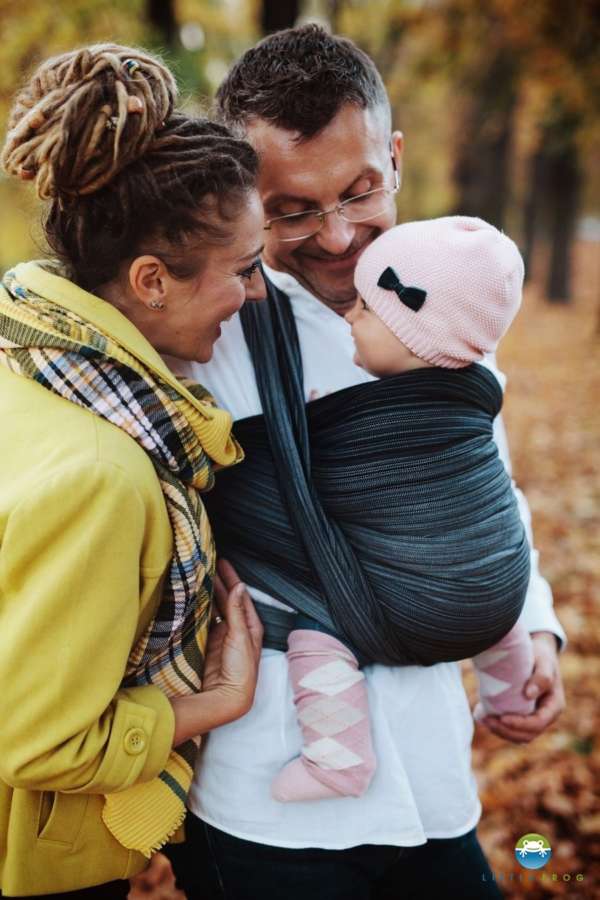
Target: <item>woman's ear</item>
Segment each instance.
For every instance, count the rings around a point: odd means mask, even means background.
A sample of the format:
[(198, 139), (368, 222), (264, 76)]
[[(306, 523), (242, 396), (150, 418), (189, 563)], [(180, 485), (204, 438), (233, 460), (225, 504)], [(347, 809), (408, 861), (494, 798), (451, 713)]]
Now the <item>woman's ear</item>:
[(147, 255), (134, 258), (129, 268), (129, 283), (135, 297), (146, 307), (151, 311), (165, 309), (168, 280), (168, 272), (163, 262), (158, 257)]

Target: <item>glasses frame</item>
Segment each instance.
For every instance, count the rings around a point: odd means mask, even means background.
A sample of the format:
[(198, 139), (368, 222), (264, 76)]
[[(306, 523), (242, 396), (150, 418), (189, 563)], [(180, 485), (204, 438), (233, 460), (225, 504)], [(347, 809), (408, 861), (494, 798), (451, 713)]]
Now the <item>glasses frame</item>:
[(378, 188), (355, 196), (341, 202), (327, 210), (307, 210), (300, 213), (293, 213), (267, 220), (264, 226), (264, 231), (270, 231), (275, 223), (311, 214), (317, 216), (320, 222), (319, 227), (305, 235), (289, 238), (275, 238), (280, 242), (284, 243), (305, 240), (317, 234), (322, 230), (326, 216), (336, 213), (345, 221), (353, 224), (368, 221), (380, 215), (383, 210), (361, 219), (347, 219), (344, 214), (344, 208), (358, 200), (371, 195), (380, 193), (393, 196), (400, 190), (400, 179), (395, 159), (392, 152), (391, 157), (394, 175), (394, 188)]

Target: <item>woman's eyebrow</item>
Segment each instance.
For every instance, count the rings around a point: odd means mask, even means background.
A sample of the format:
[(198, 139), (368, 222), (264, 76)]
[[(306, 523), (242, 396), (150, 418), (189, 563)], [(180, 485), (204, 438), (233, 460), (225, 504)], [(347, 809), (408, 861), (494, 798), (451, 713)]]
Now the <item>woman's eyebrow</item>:
[(241, 262), (253, 259), (259, 256), (262, 252), (264, 248), (264, 243), (259, 248), (254, 251), (237, 258), (236, 261)]

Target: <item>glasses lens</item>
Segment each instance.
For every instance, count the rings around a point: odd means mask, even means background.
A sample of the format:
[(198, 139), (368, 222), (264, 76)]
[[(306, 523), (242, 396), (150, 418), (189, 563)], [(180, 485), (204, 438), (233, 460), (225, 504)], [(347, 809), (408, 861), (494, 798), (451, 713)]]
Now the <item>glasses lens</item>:
[(319, 215), (314, 212), (306, 212), (279, 218), (272, 220), (270, 224), (270, 229), (275, 236), (280, 240), (296, 240), (310, 236), (316, 233), (320, 230), (322, 224)]
[(388, 209), (390, 200), (394, 192), (384, 189), (378, 189), (344, 201), (341, 205), (340, 213), (345, 220), (352, 222), (359, 222), (374, 218)]

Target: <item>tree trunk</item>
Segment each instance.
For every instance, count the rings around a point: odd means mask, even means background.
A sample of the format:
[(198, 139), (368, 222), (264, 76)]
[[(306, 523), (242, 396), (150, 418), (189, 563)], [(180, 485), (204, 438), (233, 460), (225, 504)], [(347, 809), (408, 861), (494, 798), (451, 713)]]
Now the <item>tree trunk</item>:
[(528, 280), (531, 276), (535, 246), (539, 235), (540, 221), (544, 211), (543, 207), (544, 187), (546, 180), (546, 161), (542, 146), (532, 156), (528, 165), (528, 189), (525, 198), (523, 216), (523, 226), (524, 238), (523, 255), (525, 267), (525, 279)]
[(147, 0), (147, 11), (148, 19), (152, 27), (160, 34), (162, 42), (168, 47), (174, 47), (177, 39), (177, 24), (174, 11), (173, 0)]
[(329, 0), (329, 19), (331, 26), (332, 33), (338, 33), (340, 17), (343, 5), (342, 0)]
[(299, 14), (299, 0), (263, 0), (262, 8), (261, 25), (263, 33), (266, 34), (286, 28), (293, 27)]
[(517, 96), (517, 72), (514, 55), (501, 46), (482, 71), (470, 73), (462, 89), (469, 93), (466, 110), (458, 126), (453, 178), (457, 192), (455, 213), (481, 217), (501, 229), (504, 225), (506, 208), (509, 195), (509, 157), (513, 132), (513, 117)]
[(575, 236), (581, 189), (581, 175), (579, 166), (578, 151), (575, 141), (575, 129), (565, 132), (562, 145), (549, 161), (547, 182), (548, 190), (551, 255), (546, 289), (548, 301), (555, 303), (568, 303), (572, 299), (571, 258)]
[(570, 264), (580, 202), (582, 176), (580, 169), (577, 137), (580, 121), (578, 113), (567, 108), (562, 97), (555, 94), (548, 105), (544, 117), (539, 126), (540, 131), (538, 149), (531, 159), (529, 173), (529, 189), (524, 206), (525, 256), (526, 272), (531, 261), (534, 245), (539, 237), (546, 239), (550, 246), (549, 266), (545, 276), (545, 290), (548, 301), (555, 303), (569, 303), (572, 293)]

